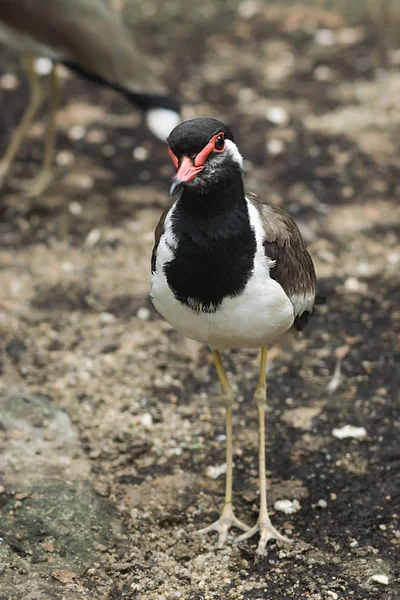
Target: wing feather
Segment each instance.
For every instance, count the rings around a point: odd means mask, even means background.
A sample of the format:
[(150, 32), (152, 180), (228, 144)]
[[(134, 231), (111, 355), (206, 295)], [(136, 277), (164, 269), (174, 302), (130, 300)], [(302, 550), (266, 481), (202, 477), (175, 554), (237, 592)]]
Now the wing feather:
[(165, 230), (165, 222), (167, 215), (171, 209), (169, 206), (161, 215), (160, 219), (156, 227), (155, 232), (155, 243), (153, 247), (151, 259), (151, 272), (154, 273), (156, 269), (157, 250), (159, 245), (160, 240)]
[(263, 203), (255, 197), (248, 198), (256, 207), (263, 222), (265, 233), (264, 245), (265, 253), (269, 260), (274, 261), (276, 265), (271, 268), (270, 276), (280, 284), (291, 301), (294, 307), (295, 325), (298, 329), (302, 329), (313, 310), (315, 300), (317, 280), (313, 262), (302, 237), (298, 227), (292, 218), (282, 209)]

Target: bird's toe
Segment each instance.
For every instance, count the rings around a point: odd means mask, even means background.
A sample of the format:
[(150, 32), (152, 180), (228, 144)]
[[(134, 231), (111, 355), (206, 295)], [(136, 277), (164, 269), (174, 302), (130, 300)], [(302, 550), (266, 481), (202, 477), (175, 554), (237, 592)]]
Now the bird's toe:
[(241, 542), (250, 538), (259, 532), (260, 534), (260, 538), (258, 546), (255, 554), (262, 555), (266, 555), (266, 547), (269, 541), (274, 539), (279, 542), (288, 543), (292, 543), (292, 540), (280, 534), (273, 526), (269, 520), (267, 521), (259, 522), (251, 529), (250, 529), (243, 534), (235, 538), (233, 542), (237, 543)]
[(193, 535), (203, 535), (214, 531), (219, 534), (218, 541), (218, 547), (221, 548), (225, 543), (228, 537), (229, 530), (233, 527), (246, 531), (247, 531), (251, 528), (234, 516), (232, 505), (228, 502), (225, 506), (220, 518), (210, 525), (193, 533)]

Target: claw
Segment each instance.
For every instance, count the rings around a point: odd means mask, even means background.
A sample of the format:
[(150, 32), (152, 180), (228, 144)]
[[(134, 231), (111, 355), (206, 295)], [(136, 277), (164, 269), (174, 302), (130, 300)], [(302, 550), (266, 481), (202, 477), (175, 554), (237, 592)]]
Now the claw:
[(287, 543), (291, 544), (294, 541), (280, 534), (273, 526), (268, 518), (258, 522), (253, 528), (241, 535), (235, 538), (233, 542), (237, 543), (248, 539), (260, 531), (260, 538), (256, 553), (257, 554), (262, 556), (266, 556), (266, 545), (270, 540), (275, 539), (279, 542)]
[(193, 533), (192, 535), (202, 535), (214, 531), (219, 532), (218, 544), (218, 548), (222, 548), (227, 539), (228, 534), (230, 527), (235, 527), (246, 532), (250, 531), (250, 527), (238, 519), (236, 517), (233, 512), (232, 504), (228, 502), (224, 507), (223, 511), (219, 519), (210, 525)]

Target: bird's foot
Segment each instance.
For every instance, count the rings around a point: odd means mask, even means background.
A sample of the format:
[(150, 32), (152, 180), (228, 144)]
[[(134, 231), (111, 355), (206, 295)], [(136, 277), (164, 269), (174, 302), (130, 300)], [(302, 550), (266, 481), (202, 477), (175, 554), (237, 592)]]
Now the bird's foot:
[(22, 191), (25, 196), (30, 197), (35, 197), (40, 195), (47, 189), (54, 177), (53, 170), (51, 169), (43, 169), (32, 179), (20, 182), (17, 184), (19, 189)]
[(268, 516), (265, 518), (260, 518), (255, 526), (233, 540), (237, 543), (248, 539), (259, 532), (260, 534), (260, 538), (256, 553), (257, 555), (266, 556), (266, 546), (269, 541), (275, 539), (280, 542), (288, 543), (292, 543), (292, 540), (280, 534), (273, 526)]
[(219, 534), (218, 543), (219, 548), (223, 547), (228, 535), (228, 532), (231, 527), (235, 527), (244, 531), (248, 531), (251, 529), (247, 525), (236, 518), (233, 512), (233, 508), (231, 503), (227, 503), (224, 507), (223, 511), (219, 519), (210, 525), (193, 533), (193, 535), (202, 535), (210, 532), (215, 531)]

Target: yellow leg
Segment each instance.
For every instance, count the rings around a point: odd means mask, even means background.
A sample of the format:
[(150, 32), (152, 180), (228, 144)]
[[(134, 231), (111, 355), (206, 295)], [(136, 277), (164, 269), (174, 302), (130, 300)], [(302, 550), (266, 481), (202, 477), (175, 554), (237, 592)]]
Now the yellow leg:
[(267, 502), (267, 494), (265, 464), (265, 421), (266, 387), (267, 346), (263, 346), (261, 354), (261, 359), (259, 379), (255, 394), (255, 398), (258, 410), (259, 430), (259, 473), (260, 507), (259, 516), (256, 526), (244, 534), (238, 537), (235, 541), (239, 542), (251, 537), (260, 531), (260, 539), (256, 553), (262, 555), (266, 555), (266, 546), (269, 540), (274, 539), (283, 542), (291, 543), (291, 540), (281, 535), (273, 526), (268, 515)]
[(30, 56), (25, 56), (24, 61), (30, 85), (30, 100), (27, 108), (18, 127), (14, 133), (4, 156), (0, 162), (0, 184), (7, 174), (12, 164), (16, 154), (28, 131), (30, 126), (42, 103), (44, 98), (44, 93), (41, 81), (39, 76), (34, 69), (34, 59)]
[(233, 464), (232, 429), (232, 415), (233, 393), (227, 377), (218, 351), (212, 351), (212, 354), (221, 386), (221, 398), (225, 406), (226, 414), (226, 482), (224, 507), (220, 518), (209, 526), (194, 533), (197, 535), (208, 533), (214, 531), (219, 532), (218, 547), (222, 547), (226, 540), (229, 529), (233, 526), (246, 531), (250, 530), (248, 526), (236, 518), (233, 511), (232, 500)]
[(27, 196), (37, 196), (44, 192), (50, 183), (53, 177), (53, 173), (52, 166), (54, 153), (56, 122), (56, 112), (58, 105), (60, 94), (60, 89), (57, 74), (57, 67), (53, 64), (49, 79), (48, 102), (48, 113), (46, 127), (45, 142), (42, 166), (39, 172), (33, 179), (23, 183), (20, 187), (22, 188)]

